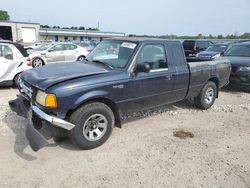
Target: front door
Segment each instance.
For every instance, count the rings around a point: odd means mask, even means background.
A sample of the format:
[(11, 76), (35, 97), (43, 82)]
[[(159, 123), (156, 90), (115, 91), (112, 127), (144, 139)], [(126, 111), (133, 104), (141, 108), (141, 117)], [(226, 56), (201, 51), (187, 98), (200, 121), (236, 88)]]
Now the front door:
[(174, 84), (174, 81), (172, 77), (173, 71), (167, 60), (167, 55), (164, 44), (152, 44), (148, 45), (145, 45), (141, 50), (138, 55), (136, 63), (148, 63), (151, 69), (149, 73), (139, 73), (134, 77), (133, 84), (135, 89), (136, 95), (135, 93), (136, 98), (134, 101), (133, 108), (137, 110), (138, 109), (146, 108), (160, 105), (172, 102), (172, 92)]

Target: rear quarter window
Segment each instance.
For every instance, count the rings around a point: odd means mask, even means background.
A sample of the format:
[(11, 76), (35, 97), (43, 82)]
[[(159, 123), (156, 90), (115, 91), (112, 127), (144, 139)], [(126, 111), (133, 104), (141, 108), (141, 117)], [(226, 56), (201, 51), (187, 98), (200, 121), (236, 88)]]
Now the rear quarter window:
[(172, 47), (173, 60), (174, 62), (177, 66), (184, 65), (186, 64), (185, 59), (185, 54), (184, 54), (182, 46), (178, 44), (172, 44), (172, 45), (171, 49)]

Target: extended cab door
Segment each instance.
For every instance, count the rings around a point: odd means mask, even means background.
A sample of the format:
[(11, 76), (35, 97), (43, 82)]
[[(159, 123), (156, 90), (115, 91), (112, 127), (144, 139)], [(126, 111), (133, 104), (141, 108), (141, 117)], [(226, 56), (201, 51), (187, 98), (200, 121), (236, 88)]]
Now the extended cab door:
[(166, 49), (164, 43), (160, 44), (159, 43), (155, 44), (153, 43), (151, 44), (147, 44), (142, 47), (138, 55), (136, 60), (136, 64), (145, 63), (149, 64), (151, 69), (149, 73), (138, 73), (134, 78), (134, 86), (136, 89), (136, 99), (134, 102), (134, 108), (139, 109), (145, 108), (172, 102), (172, 93), (174, 82), (172, 75), (173, 71), (169, 64)]
[(190, 72), (187, 64), (185, 54), (182, 45), (178, 42), (172, 42), (171, 44), (171, 48), (169, 48), (169, 51), (171, 51), (171, 58), (172, 66), (174, 71), (173, 75), (174, 83), (172, 99), (174, 101), (178, 101), (183, 100), (186, 96), (189, 86)]
[(12, 70), (14, 68), (15, 64), (13, 61), (13, 52), (9, 46), (5, 45), (0, 45), (0, 67), (1, 65), (0, 72), (0, 81), (4, 81), (5, 79), (9, 74)]

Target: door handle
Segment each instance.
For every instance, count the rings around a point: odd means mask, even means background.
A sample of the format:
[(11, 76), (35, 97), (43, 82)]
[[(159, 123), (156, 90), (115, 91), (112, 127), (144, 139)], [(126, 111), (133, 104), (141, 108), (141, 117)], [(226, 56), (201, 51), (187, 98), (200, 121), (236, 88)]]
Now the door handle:
[(167, 80), (171, 80), (172, 79), (172, 75), (166, 75), (165, 78)]

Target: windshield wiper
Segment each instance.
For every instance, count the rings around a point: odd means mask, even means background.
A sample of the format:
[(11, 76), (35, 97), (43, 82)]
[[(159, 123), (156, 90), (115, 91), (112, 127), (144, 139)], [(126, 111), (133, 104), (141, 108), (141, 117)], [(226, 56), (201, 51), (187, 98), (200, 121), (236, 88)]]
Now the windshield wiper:
[(99, 60), (93, 60), (92, 62), (101, 64), (111, 69), (113, 69), (113, 67), (107, 63), (103, 62)]

